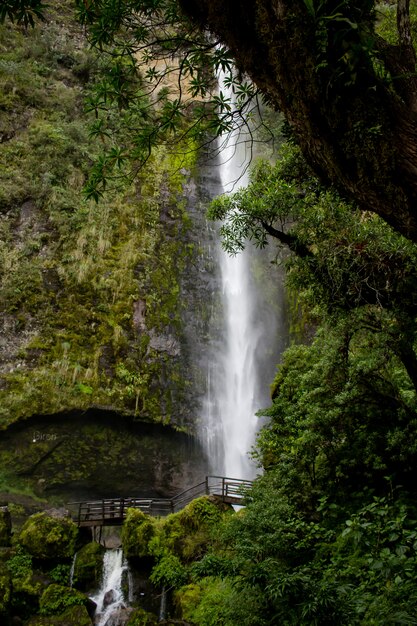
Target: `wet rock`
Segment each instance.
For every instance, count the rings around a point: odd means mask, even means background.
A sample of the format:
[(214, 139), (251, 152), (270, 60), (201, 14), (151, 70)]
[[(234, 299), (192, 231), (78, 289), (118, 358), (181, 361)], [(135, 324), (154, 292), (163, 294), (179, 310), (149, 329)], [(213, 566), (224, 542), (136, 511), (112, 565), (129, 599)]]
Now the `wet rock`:
[(116, 597), (115, 593), (116, 592), (112, 589), (106, 592), (103, 599), (103, 605), (104, 607), (108, 607), (110, 605), (114, 602)]
[(105, 623), (105, 626), (126, 626), (134, 610), (133, 608), (120, 607), (112, 612)]

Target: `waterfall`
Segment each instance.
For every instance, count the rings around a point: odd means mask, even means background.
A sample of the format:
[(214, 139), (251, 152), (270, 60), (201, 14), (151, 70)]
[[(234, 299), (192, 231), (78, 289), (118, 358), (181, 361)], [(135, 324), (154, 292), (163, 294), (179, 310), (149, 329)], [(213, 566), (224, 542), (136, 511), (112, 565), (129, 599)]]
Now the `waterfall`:
[(129, 569), (125, 560), (121, 549), (112, 549), (105, 552), (103, 562), (103, 578), (101, 587), (97, 593), (91, 598), (97, 605), (95, 622), (97, 626), (118, 626), (118, 613), (126, 607), (123, 595), (122, 586), (123, 574)]
[(73, 557), (73, 558), (70, 570), (69, 579), (69, 585), (72, 589), (73, 586), (73, 582), (75, 569), (76, 560), (77, 556), (77, 552), (76, 552)]
[[(271, 351), (277, 332), (277, 319), (271, 320), (271, 311), (266, 312), (265, 302), (258, 302), (262, 295), (254, 284), (251, 269), (257, 253), (251, 246), (232, 258), (217, 244), (217, 261), (219, 269), (222, 299), (223, 331), (212, 352), (207, 375), (207, 390), (203, 411), (203, 440), (209, 456), (211, 472), (234, 477), (252, 479), (256, 473), (256, 468), (249, 456), (260, 423), (254, 412), (269, 401), (266, 391), (261, 389), (261, 378), (266, 375), (263, 360), (271, 359)], [(220, 161), (220, 181), (223, 193), (227, 193), (247, 184), (248, 180), (247, 171), (250, 159), (248, 137), (236, 131), (226, 138), (221, 138)], [(271, 367), (266, 376), (266, 388), (272, 378), (273, 372)], [(273, 357), (274, 365), (278, 357), (276, 348)], [(232, 97), (230, 90), (224, 89)], [(224, 79), (220, 76), (219, 85)]]

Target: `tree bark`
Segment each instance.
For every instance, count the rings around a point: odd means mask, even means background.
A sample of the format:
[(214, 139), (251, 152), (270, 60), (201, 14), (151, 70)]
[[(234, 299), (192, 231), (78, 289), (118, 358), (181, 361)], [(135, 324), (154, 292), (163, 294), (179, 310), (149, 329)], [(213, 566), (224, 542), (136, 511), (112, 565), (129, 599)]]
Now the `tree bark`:
[[(305, 156), (317, 174), (323, 179), (336, 185), (342, 193), (356, 201), (361, 208), (375, 212), (400, 233), (417, 242), (417, 129), (415, 69), (408, 15), (408, 0), (399, 0), (398, 22), (399, 46), (379, 45), (374, 34), (374, 2), (361, 0), (343, 1), (330, 0), (312, 3), (312, 10), (301, 0), (242, 0), (237, 4), (232, 0), (179, 0), (182, 7), (201, 27), (209, 29), (230, 48), (239, 69), (249, 75), (273, 105), (282, 110), (293, 128)], [(387, 70), (406, 69), (409, 78), (391, 76), (392, 81), (376, 73), (374, 58), (377, 53)]]

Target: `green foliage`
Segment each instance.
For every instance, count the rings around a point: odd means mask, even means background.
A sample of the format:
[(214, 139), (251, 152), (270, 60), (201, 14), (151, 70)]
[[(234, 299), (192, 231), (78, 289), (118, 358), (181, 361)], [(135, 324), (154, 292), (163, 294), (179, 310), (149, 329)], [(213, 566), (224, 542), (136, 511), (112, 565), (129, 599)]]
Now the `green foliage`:
[(381, 332), (370, 330), (368, 317), (359, 315), (323, 327), (317, 334), (311, 346), (293, 346), (285, 355), (274, 383), (274, 402), (271, 408), (262, 412), (271, 419), (260, 435), (259, 447), (262, 460), (265, 466), (283, 465), (296, 476), (300, 494), (304, 493), (303, 483), (310, 485), (310, 498), (317, 490), (337, 494), (342, 498), (366, 477), (375, 488), (384, 488), (384, 476), (391, 476), (394, 484), (412, 487), (412, 469), (416, 452), (416, 404), (415, 391), (404, 366), (389, 346), (390, 339)]
[(35, 574), (33, 564), (32, 555), (29, 554), (18, 544), (15, 554), (6, 562), (6, 566), (10, 574), (12, 584), (11, 605), (13, 612), (25, 618), (37, 612), (39, 607), (39, 599), (44, 587), (39, 579)]
[(91, 626), (91, 620), (85, 606), (77, 605), (68, 608), (62, 613), (58, 615), (39, 616), (33, 617), (27, 621), (27, 626)]
[(19, 535), (19, 543), (33, 556), (40, 559), (51, 559), (68, 558), (72, 557), (75, 551), (75, 544), (78, 533), (78, 528), (70, 518), (57, 518), (51, 517), (44, 513), (37, 513), (29, 517), (25, 523)]
[(101, 578), (103, 563), (103, 558), (104, 548), (96, 542), (91, 542), (82, 547), (76, 554), (76, 558), (74, 567), (73, 586), (81, 590), (86, 591), (91, 589), (98, 588)]
[(249, 588), (239, 590), (234, 584), (234, 580), (222, 580), (210, 578), (205, 578), (197, 585), (189, 585), (180, 589), (175, 595), (175, 599), (183, 617), (187, 621), (203, 626), (233, 626), (239, 624), (243, 626), (250, 626), (255, 623), (260, 626), (265, 626), (267, 622), (262, 616), (262, 595)]
[(157, 550), (162, 546), (170, 552), (180, 558), (182, 562), (188, 563), (197, 559), (204, 555), (211, 540), (212, 532), (222, 518), (221, 504), (212, 501), (207, 497), (202, 497), (194, 500), (179, 512), (169, 515), (164, 521), (161, 528), (161, 534), (158, 541), (153, 544), (152, 548), (155, 554), (158, 554)]
[[(123, 175), (134, 176), (138, 166), (143, 165), (157, 146), (164, 145), (171, 151), (186, 157), (183, 140), (196, 146), (207, 145), (207, 138), (219, 137), (244, 125), (249, 129), (249, 121), (258, 107), (257, 90), (249, 80), (241, 78), (234, 69), (230, 52), (202, 29), (198, 29), (188, 20), (175, 1), (158, 0), (150, 5), (146, 2), (125, 2), (122, 7), (108, 0), (86, 4), (77, 0), (78, 18), (87, 27), (91, 45), (99, 50), (106, 61), (103, 80), (94, 87), (88, 99), (88, 108), (96, 115), (91, 134), (102, 138), (105, 152), (96, 162), (86, 188), (87, 196), (97, 199), (112, 181)], [(214, 78), (221, 70), (224, 74), (224, 87), (217, 93)], [(238, 110), (233, 110), (231, 98), (222, 90), (233, 87)], [(124, 135), (116, 132), (113, 123), (116, 116), (119, 120), (119, 127), (127, 131)]]
[(65, 585), (69, 583), (70, 574), (71, 566), (67, 564), (60, 563), (48, 572), (48, 575), (53, 582), (61, 585)]
[(10, 545), (11, 537), (11, 519), (10, 512), (8, 507), (0, 507), (0, 547), (7, 547)]
[(164, 586), (168, 588), (179, 588), (186, 582), (188, 577), (186, 568), (182, 564), (180, 560), (176, 555), (166, 551), (159, 559), (157, 563), (153, 568), (150, 577), (152, 583), (159, 586)]
[(35, 24), (35, 19), (44, 19), (43, 16), (46, 6), (43, 2), (43, 0), (3, 0), (2, 5), (0, 8), (0, 24), (5, 21), (6, 17), (13, 22), (14, 20), (19, 24), (34, 26)]
[(6, 614), (7, 614), (10, 605), (12, 593), (11, 578), (9, 571), (5, 564), (0, 563), (0, 616)]
[(155, 520), (138, 509), (128, 509), (123, 525), (121, 536), (124, 554), (128, 558), (143, 558), (151, 555), (149, 544), (156, 532), (156, 524)]
[(14, 579), (24, 579), (32, 574), (32, 556), (28, 553), (23, 550), (19, 545), (15, 555), (10, 558), (7, 562), (7, 567), (10, 573)]
[(84, 607), (87, 601), (86, 596), (76, 590), (57, 584), (51, 584), (43, 593), (40, 600), (40, 615), (55, 615), (63, 613), (67, 609), (71, 607), (80, 605)]
[(136, 608), (130, 616), (126, 626), (156, 626), (157, 622), (157, 617), (141, 608)]

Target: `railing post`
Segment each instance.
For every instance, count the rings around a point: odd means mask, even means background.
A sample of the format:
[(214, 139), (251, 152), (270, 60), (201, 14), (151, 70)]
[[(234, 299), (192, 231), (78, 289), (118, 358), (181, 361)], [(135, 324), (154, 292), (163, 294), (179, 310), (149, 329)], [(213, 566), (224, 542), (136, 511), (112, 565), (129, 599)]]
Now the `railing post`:
[(205, 493), (206, 495), (210, 495), (209, 488), (209, 478), (206, 474), (205, 481)]
[(105, 515), (105, 509), (104, 500), (102, 500), (102, 519), (104, 525)]
[(121, 499), (120, 508), (120, 516), (122, 520), (124, 519), (124, 515), (125, 499), (123, 498)]
[(222, 477), (222, 497), (224, 500), (225, 496), (225, 477)]

